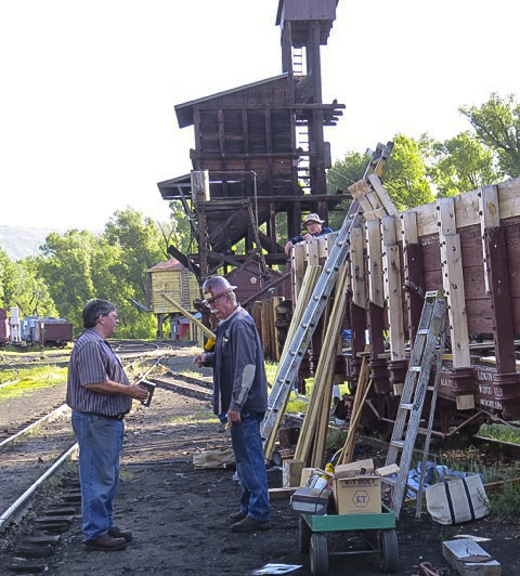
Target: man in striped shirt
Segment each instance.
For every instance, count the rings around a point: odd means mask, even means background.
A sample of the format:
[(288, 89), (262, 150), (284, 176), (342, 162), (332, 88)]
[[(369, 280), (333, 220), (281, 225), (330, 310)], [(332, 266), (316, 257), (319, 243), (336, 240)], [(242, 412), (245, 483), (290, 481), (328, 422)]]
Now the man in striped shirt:
[(119, 472), (119, 460), (123, 442), (124, 428), (124, 416), (130, 411), (133, 399), (144, 401), (148, 393), (141, 387), (130, 383), (118, 358), (114, 353), (106, 339), (114, 334), (118, 322), (116, 307), (108, 301), (97, 299), (87, 303), (83, 310), (83, 322), (85, 330), (76, 342), (69, 363), (66, 403), (72, 408), (72, 424), (79, 446), (79, 471), (82, 499), (82, 526), (86, 547), (106, 551), (123, 549), (132, 538), (131, 532), (124, 531), (114, 525), (113, 516), (113, 500), (117, 491)]

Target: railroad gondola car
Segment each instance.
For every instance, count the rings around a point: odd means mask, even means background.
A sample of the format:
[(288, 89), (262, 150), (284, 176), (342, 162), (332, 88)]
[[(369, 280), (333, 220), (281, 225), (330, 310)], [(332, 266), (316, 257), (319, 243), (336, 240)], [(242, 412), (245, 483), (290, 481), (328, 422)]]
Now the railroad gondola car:
[(30, 316), (25, 316), (21, 322), (21, 336), (23, 341), (30, 344), (37, 343), (44, 345), (50, 345), (63, 346), (68, 342), (72, 341), (73, 337), (73, 328), (72, 324), (61, 318)]
[[(520, 419), (520, 374), (518, 358), (520, 351), (520, 177), (495, 186), (490, 186), (398, 213), (381, 215), (381, 211), (364, 212), (365, 222), (353, 227), (349, 234), (349, 267), (348, 305), (344, 325), (351, 329), (352, 339), (350, 349), (337, 358), (336, 378), (356, 384), (365, 355), (373, 390), (365, 411), (383, 426), (393, 424), (416, 333), (426, 292), (443, 290), (448, 306), (448, 347), (444, 359), (437, 411), (441, 431), (445, 434), (458, 424), (476, 425), (478, 415), (484, 418), (494, 415), (510, 421)], [(295, 302), (306, 266), (319, 263), (324, 266), (335, 239), (333, 234), (310, 241), (308, 246), (296, 245), (291, 256)], [(307, 362), (301, 368), (311, 374), (314, 357), (320, 354), (320, 334), (317, 330)], [(356, 196), (356, 187), (384, 191), (380, 182), (374, 175), (370, 181), (361, 181), (349, 189)]]

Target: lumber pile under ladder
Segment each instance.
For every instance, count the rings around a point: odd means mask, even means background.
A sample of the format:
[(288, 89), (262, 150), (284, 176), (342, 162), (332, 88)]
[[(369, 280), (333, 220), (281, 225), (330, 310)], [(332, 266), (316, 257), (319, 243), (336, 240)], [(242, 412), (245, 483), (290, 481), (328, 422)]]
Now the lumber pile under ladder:
[(366, 400), (369, 391), (371, 387), (372, 381), (369, 377), (369, 370), (366, 353), (363, 357), (355, 393), (353, 406), (347, 436), (338, 458), (338, 463), (343, 464), (352, 462), (359, 423), (364, 404)]
[[(310, 266), (306, 269), (295, 310), (288, 331), (283, 350), (280, 356), (280, 365), (284, 362), (288, 354), (289, 346), (293, 339), (297, 328), (300, 324), (304, 313), (307, 307), (321, 273), (321, 266)], [(276, 437), (275, 434), (271, 434), (264, 445), (264, 455), (268, 461), (271, 457)], [(277, 430), (285, 413), (285, 409), (290, 396), (288, 394), (283, 409), (278, 411), (274, 429)]]
[(303, 460), (312, 467), (321, 467), (323, 461), (326, 435), (328, 424), (336, 353), (347, 302), (347, 291), (349, 271), (348, 261), (343, 266), (337, 281), (334, 303), (327, 327), (324, 339), (324, 345), (321, 351), (314, 379), (314, 384), (305, 416), (302, 425), (298, 442), (295, 450), (294, 459)]

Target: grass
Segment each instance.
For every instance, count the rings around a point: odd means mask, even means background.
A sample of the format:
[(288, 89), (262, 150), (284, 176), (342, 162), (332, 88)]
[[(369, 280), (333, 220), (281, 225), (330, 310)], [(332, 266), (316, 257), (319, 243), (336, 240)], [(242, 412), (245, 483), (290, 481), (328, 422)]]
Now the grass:
[(15, 371), (2, 371), (0, 374), (0, 384), (13, 380), (12, 383), (0, 388), (0, 399), (11, 399), (24, 396), (30, 394), (35, 390), (41, 388), (50, 388), (62, 384), (67, 378), (67, 367), (43, 366)]
[(520, 444), (520, 429), (502, 424), (485, 424), (480, 427), (479, 435), (484, 437), (503, 442), (507, 442), (515, 444)]
[(168, 421), (169, 424), (177, 425), (180, 424), (194, 424), (196, 425), (209, 423), (214, 424), (214, 423), (218, 424), (219, 420), (211, 411), (202, 410), (189, 415), (180, 415), (171, 417)]
[(506, 465), (500, 460), (491, 465), (485, 461), (483, 453), (473, 446), (471, 446), (464, 450), (451, 451), (443, 455), (439, 463), (445, 465), (451, 470), (467, 472), (482, 475), (484, 483), (504, 482), (503, 486), (495, 488), (486, 492), (489, 499), (491, 514), (499, 520), (512, 520), (520, 518), (520, 483), (510, 481), (520, 478), (520, 463)]
[(516, 523), (520, 523), (520, 483), (508, 483), (498, 490), (492, 491), (488, 494), (491, 510), (494, 515), (501, 520), (515, 521)]

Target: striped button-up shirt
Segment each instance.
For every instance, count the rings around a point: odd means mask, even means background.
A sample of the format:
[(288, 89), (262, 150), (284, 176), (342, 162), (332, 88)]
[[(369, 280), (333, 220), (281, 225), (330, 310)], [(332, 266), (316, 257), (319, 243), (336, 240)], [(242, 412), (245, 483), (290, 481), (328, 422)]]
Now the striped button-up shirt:
[(105, 394), (88, 389), (85, 385), (111, 381), (127, 385), (131, 385), (119, 360), (105, 340), (94, 329), (88, 329), (77, 339), (69, 361), (66, 403), (74, 410), (106, 416), (114, 416), (129, 412), (132, 404), (132, 398), (119, 394)]

